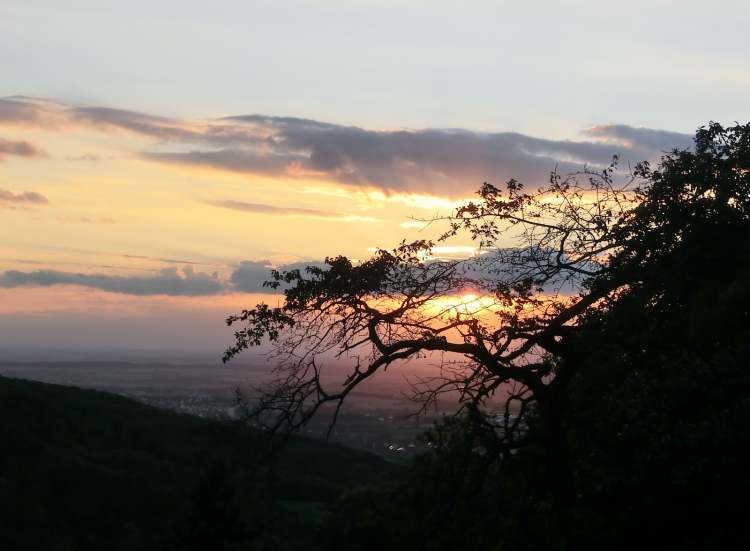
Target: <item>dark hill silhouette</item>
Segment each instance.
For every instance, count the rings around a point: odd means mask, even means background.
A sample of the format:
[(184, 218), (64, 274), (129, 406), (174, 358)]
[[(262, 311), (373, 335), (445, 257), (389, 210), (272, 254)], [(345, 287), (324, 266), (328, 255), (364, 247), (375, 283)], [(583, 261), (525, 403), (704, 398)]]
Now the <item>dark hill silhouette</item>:
[(201, 493), (218, 471), (225, 480), (243, 535), (272, 543), (278, 549), (293, 548), (310, 543), (314, 533), (310, 526), (342, 490), (383, 479), (396, 471), (396, 467), (374, 456), (306, 438), (293, 438), (271, 476), (255, 467), (261, 439), (258, 434), (235, 426), (153, 408), (109, 393), (0, 377), (0, 548), (10, 550), (161, 549), (179, 533), (201, 507)]

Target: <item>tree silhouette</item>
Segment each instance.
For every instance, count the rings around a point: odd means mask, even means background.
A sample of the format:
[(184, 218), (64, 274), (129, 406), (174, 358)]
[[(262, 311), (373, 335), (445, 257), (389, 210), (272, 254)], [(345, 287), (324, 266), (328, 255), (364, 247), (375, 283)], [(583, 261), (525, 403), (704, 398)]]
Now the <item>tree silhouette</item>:
[[(395, 362), (407, 361), (425, 353), (443, 355), (438, 374), (415, 385), (414, 398), (424, 408), (449, 391), (459, 396), (458, 411), (469, 412), (486, 449), (502, 461), (532, 441), (544, 448), (546, 482), (557, 503), (564, 506), (575, 496), (565, 425), (564, 405), (576, 376), (588, 361), (587, 348), (580, 338), (587, 324), (606, 323), (607, 314), (630, 302), (655, 312), (680, 301), (669, 282), (678, 275), (667, 271), (698, 261), (710, 272), (713, 263), (728, 262), (727, 247), (747, 256), (750, 215), (750, 125), (725, 128), (715, 122), (697, 130), (694, 149), (666, 153), (656, 169), (643, 162), (622, 175), (616, 160), (602, 170), (562, 175), (552, 172), (548, 185), (530, 193), (514, 179), (501, 188), (484, 183), (477, 200), (457, 209), (451, 216), (431, 221), (444, 226), (435, 241), (420, 240), (377, 252), (371, 259), (357, 263), (341, 256), (326, 259), (326, 266), (272, 273), (271, 288), (285, 287), (283, 306), (272, 308), (262, 303), (227, 320), (240, 326), (223, 360), (227, 361), (243, 350), (270, 340), (277, 379), (265, 389), (252, 415), (275, 433), (287, 434), (307, 422), (325, 404), (334, 404), (332, 424), (350, 392)], [(336, 389), (327, 388), (322, 377), (329, 356), (351, 361), (351, 371)], [(478, 252), (469, 259), (452, 260), (437, 257), (435, 246), (470, 239)], [(504, 415), (487, 415), (487, 401), (498, 393), (506, 393)]]
[(189, 509), (183, 523), (176, 529), (165, 546), (166, 551), (184, 551), (212, 549), (219, 551), (228, 551), (239, 549), (259, 533), (250, 530), (242, 521), (234, 485), (231, 480), (230, 471), (222, 463), (214, 463), (205, 473), (191, 497)]

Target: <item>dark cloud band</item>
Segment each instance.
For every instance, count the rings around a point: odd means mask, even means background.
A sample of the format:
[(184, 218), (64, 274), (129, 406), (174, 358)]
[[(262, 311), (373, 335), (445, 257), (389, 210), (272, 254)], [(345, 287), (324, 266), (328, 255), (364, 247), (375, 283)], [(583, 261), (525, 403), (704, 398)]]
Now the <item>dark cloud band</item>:
[(0, 123), (57, 124), (82, 125), (108, 131), (113, 129), (135, 133), (159, 142), (158, 148), (141, 152), (141, 158), (165, 164), (206, 167), (245, 174), (325, 179), (349, 186), (381, 189), (387, 191), (415, 192), (457, 196), (473, 192), (484, 181), (500, 183), (513, 177), (531, 185), (544, 183), (554, 167), (563, 172), (580, 169), (582, 165), (596, 166), (607, 165), (614, 153), (630, 161), (654, 160), (664, 151), (692, 146), (690, 136), (673, 132), (620, 125), (599, 126), (584, 130), (584, 141), (549, 140), (511, 132), (488, 133), (454, 129), (430, 129), (377, 131), (299, 118), (249, 115), (206, 120), (184, 120), (104, 107), (68, 107), (21, 98), (0, 98)]
[[(222, 278), (216, 273), (210, 274), (195, 271), (189, 264), (180, 269), (172, 268), (163, 269), (157, 275), (141, 276), (125, 276), (101, 274), (89, 274), (51, 270), (20, 271), (10, 270), (0, 274), (0, 288), (41, 287), (49, 287), (59, 285), (74, 285), (116, 293), (139, 296), (167, 295), (172, 296), (209, 296), (235, 292), (252, 292), (277, 293), (281, 291), (262, 286), (264, 282), (270, 279), (271, 264), (267, 261), (244, 261), (235, 267), (227, 279)], [(315, 262), (288, 263), (277, 268), (284, 270), (298, 269), (303, 270), (308, 264), (323, 265)]]
[(176, 269), (165, 269), (155, 276), (120, 276), (97, 274), (72, 273), (53, 270), (39, 270), (30, 272), (8, 271), (0, 276), (0, 287), (7, 288), (38, 286), (46, 287), (56, 285), (78, 285), (110, 292), (141, 296), (158, 295), (189, 296), (214, 295), (224, 291), (224, 286), (216, 274), (211, 275), (195, 272), (188, 266), (180, 272)]

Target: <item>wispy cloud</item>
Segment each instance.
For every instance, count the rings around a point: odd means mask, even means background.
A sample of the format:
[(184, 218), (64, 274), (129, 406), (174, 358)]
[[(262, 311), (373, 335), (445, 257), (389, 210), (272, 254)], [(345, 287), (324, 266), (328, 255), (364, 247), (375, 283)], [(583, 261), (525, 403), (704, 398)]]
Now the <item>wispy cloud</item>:
[(370, 217), (354, 215), (308, 208), (282, 207), (265, 204), (255, 203), (233, 200), (217, 200), (215, 201), (206, 201), (207, 203), (218, 207), (250, 213), (272, 215), (277, 216), (300, 217), (344, 221), (375, 221)]
[(200, 129), (191, 130), (191, 125), (178, 120), (165, 117), (160, 117), (132, 111), (103, 107), (77, 107), (69, 109), (66, 113), (72, 122), (107, 129), (120, 129), (157, 138), (161, 140), (192, 141), (200, 139), (202, 134)]
[[(153, 261), (171, 264), (189, 265), (196, 266), (202, 265), (204, 266), (215, 265), (209, 263), (180, 259), (157, 257), (144, 255), (126, 254), (120, 254), (116, 256), (123, 258), (132, 259)], [(91, 253), (94, 254), (103, 254), (101, 253)]]
[(219, 207), (246, 212), (265, 214), (284, 215), (294, 215), (324, 217), (334, 217), (339, 215), (336, 213), (314, 209), (302, 208), (280, 207), (264, 204), (252, 203), (233, 200), (221, 200), (217, 201), (208, 201), (209, 204)]
[(109, 217), (72, 216), (65, 216), (61, 217), (58, 217), (57, 221), (68, 223), (100, 224), (112, 224), (116, 222), (115, 218)]
[(3, 160), (5, 156), (11, 155), (28, 158), (35, 158), (45, 157), (46, 155), (44, 151), (28, 142), (24, 141), (13, 141), (0, 138), (0, 160)]
[(66, 157), (66, 160), (71, 161), (97, 162), (101, 160), (101, 156), (94, 154), (88, 153), (90, 154), (85, 154), (77, 156), (72, 156)]
[(632, 149), (654, 152), (670, 151), (675, 148), (684, 149), (692, 147), (693, 143), (693, 136), (669, 131), (623, 125), (601, 125), (588, 128), (582, 131), (583, 135), (608, 143), (620, 145)]
[(21, 205), (45, 205), (49, 203), (48, 199), (42, 194), (35, 192), (27, 191), (15, 193), (11, 191), (0, 188), (0, 203), (7, 203)]
[(64, 112), (67, 107), (49, 100), (24, 96), (11, 96), (0, 99), (0, 123), (13, 125), (54, 127), (65, 121), (66, 117)]

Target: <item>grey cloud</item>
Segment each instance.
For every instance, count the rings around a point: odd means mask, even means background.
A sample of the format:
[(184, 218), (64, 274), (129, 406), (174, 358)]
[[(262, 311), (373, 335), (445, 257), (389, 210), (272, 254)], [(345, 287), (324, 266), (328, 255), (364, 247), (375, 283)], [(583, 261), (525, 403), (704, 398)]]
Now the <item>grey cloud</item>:
[(28, 142), (24, 141), (12, 141), (0, 138), (0, 160), (6, 155), (11, 155), (29, 158), (32, 157), (42, 157), (46, 154), (40, 149)]
[(149, 160), (171, 164), (176, 164), (211, 167), (229, 171), (253, 174), (270, 175), (284, 174), (289, 170), (306, 162), (306, 157), (302, 155), (288, 154), (272, 154), (249, 150), (231, 149), (219, 149), (221, 150), (178, 152), (145, 152), (142, 157)]
[(38, 204), (36, 205), (48, 204), (48, 199), (44, 196), (36, 192), (25, 191), (25, 192), (16, 193), (0, 188), (0, 202), (19, 204)]
[(198, 130), (194, 131), (190, 129), (190, 124), (176, 119), (156, 116), (128, 110), (94, 106), (90, 107), (72, 107), (41, 99), (22, 96), (0, 98), (0, 123), (22, 124), (46, 127), (56, 127), (61, 125), (80, 124), (105, 129), (121, 129), (165, 140), (186, 140), (191, 141), (201, 138), (202, 132)]
[(265, 140), (264, 136), (246, 125), (233, 124), (226, 119), (219, 123), (215, 121), (192, 121), (152, 115), (139, 112), (105, 107), (77, 107), (66, 110), (65, 114), (71, 122), (89, 125), (100, 128), (113, 128), (132, 132), (167, 142), (197, 143), (227, 145), (240, 144), (246, 147), (262, 145)]
[[(96, 273), (90, 274), (43, 269), (32, 271), (10, 270), (0, 274), (0, 288), (37, 287), (48, 287), (58, 285), (76, 285), (116, 293), (141, 296), (163, 295), (178, 296), (208, 296), (231, 292), (251, 292), (280, 293), (281, 289), (276, 290), (263, 286), (263, 282), (269, 280), (272, 267), (270, 261), (243, 261), (232, 271), (228, 279), (219, 278), (218, 273), (209, 274), (195, 271), (189, 264), (180, 269), (174, 268), (164, 268), (154, 275), (142, 276), (125, 276)], [(277, 266), (281, 270), (304, 269), (309, 265), (324, 266), (319, 262), (298, 262)], [(131, 258), (147, 258), (134, 255), (122, 255)], [(24, 259), (23, 263), (35, 263)], [(164, 261), (177, 262), (165, 259)]]
[(137, 112), (104, 107), (77, 107), (69, 110), (70, 117), (73, 121), (108, 127), (123, 129), (164, 140), (186, 140), (191, 141), (197, 139), (200, 135), (174, 119), (149, 115)]
[(46, 125), (50, 123), (50, 106), (44, 102), (36, 99), (23, 96), (11, 96), (13, 97), (0, 98), (0, 123), (27, 124), (33, 124)]
[[(498, 184), (514, 177), (529, 185), (544, 184), (554, 168), (563, 173), (579, 169), (584, 165), (603, 166), (616, 154), (629, 161), (654, 160), (665, 150), (691, 146), (690, 136), (673, 132), (620, 125), (599, 126), (584, 130), (585, 141), (550, 140), (509, 132), (488, 133), (456, 129), (431, 129), (376, 131), (300, 118), (246, 115), (199, 121), (170, 118), (105, 107), (63, 107), (46, 107), (58, 110), (71, 122), (105, 130), (114, 128), (127, 130), (161, 141), (161, 146), (142, 152), (142, 158), (166, 164), (210, 167), (215, 169), (257, 175), (281, 175), (300, 178), (318, 177), (357, 187), (458, 196), (473, 192), (486, 180)], [(7, 98), (0, 105), (0, 123), (4, 118), (41, 120), (42, 104)]]
[[(582, 165), (605, 165), (615, 153), (634, 161), (649, 160), (659, 153), (668, 139), (660, 133), (659, 149), (644, 137), (638, 142), (613, 144), (597, 136), (598, 141), (577, 142), (541, 139), (515, 133), (482, 133), (453, 129), (432, 129), (408, 131), (374, 131), (297, 119), (251, 116), (232, 119), (247, 124), (265, 137), (262, 148), (226, 148), (214, 150), (146, 154), (149, 159), (167, 163), (207, 166), (222, 170), (256, 174), (315, 175), (353, 186), (381, 188), (385, 190), (459, 195), (473, 191), (484, 181), (503, 182), (513, 177), (532, 185), (546, 183), (552, 168), (564, 172), (580, 169)], [(671, 147), (682, 146), (684, 136), (677, 134), (678, 139)]]
[(208, 201), (209, 204), (219, 207), (246, 212), (262, 214), (269, 214), (283, 216), (302, 216), (331, 218), (344, 216), (342, 214), (315, 209), (284, 207), (280, 207), (264, 204), (252, 203), (233, 200), (221, 200), (217, 201)]
[(257, 292), (269, 289), (263, 287), (263, 282), (270, 279), (271, 264), (267, 261), (243, 261), (232, 273), (230, 277), (230, 281), (236, 289), (245, 292)]
[(0, 287), (11, 288), (29, 286), (78, 285), (116, 293), (144, 296), (155, 295), (194, 296), (214, 295), (224, 292), (224, 286), (216, 274), (195, 273), (188, 265), (181, 272), (174, 268), (163, 269), (157, 276), (118, 276), (99, 274), (70, 273), (53, 270), (39, 270), (31, 272), (24, 272), (12, 270), (0, 275)]
[(601, 125), (585, 129), (582, 133), (589, 137), (609, 143), (620, 143), (644, 152), (644, 153), (670, 151), (674, 149), (690, 149), (693, 145), (693, 136), (669, 131), (623, 125)]
[[(197, 272), (189, 265), (179, 270), (175, 268), (165, 268), (154, 275), (144, 276), (120, 276), (100, 274), (89, 274), (43, 269), (29, 272), (12, 270), (0, 274), (0, 288), (34, 287), (48, 287), (58, 285), (77, 285), (117, 293), (141, 296), (163, 295), (180, 296), (208, 296), (234, 292), (280, 294), (287, 286), (283, 284), (276, 289), (264, 286), (271, 278), (271, 271), (274, 267), (283, 272), (297, 270), (304, 274), (308, 266), (327, 268), (326, 263), (317, 261), (301, 261), (274, 266), (267, 260), (250, 260), (239, 263), (225, 280), (216, 273), (210, 274)], [(481, 285), (492, 286), (501, 272), (507, 276), (514, 277), (522, 274), (521, 269), (504, 261), (501, 256), (494, 257), (484, 256), (467, 259), (459, 266), (459, 273)], [(562, 280), (548, 283), (550, 292), (560, 292), (570, 294), (576, 292), (575, 282)], [(24, 263), (39, 263), (34, 261), (17, 260)]]
[[(282, 287), (275, 290), (268, 287), (264, 287), (263, 283), (271, 279), (270, 272), (272, 267), (269, 261), (243, 261), (239, 265), (232, 273), (230, 277), (230, 282), (236, 290), (247, 292), (255, 292), (276, 293), (281, 292)], [(297, 269), (303, 272), (307, 266), (316, 266), (321, 267), (325, 265), (323, 262), (308, 261), (306, 262), (298, 262), (285, 264), (277, 267), (280, 271), (289, 271)]]
[(223, 117), (221, 121), (232, 121), (247, 124), (252, 124), (264, 127), (294, 127), (298, 128), (303, 127), (310, 129), (332, 129), (339, 128), (339, 125), (304, 118), (262, 115), (255, 114), (253, 115), (243, 115)]

